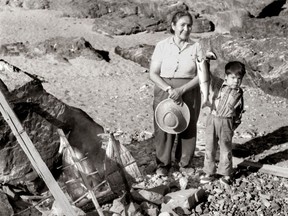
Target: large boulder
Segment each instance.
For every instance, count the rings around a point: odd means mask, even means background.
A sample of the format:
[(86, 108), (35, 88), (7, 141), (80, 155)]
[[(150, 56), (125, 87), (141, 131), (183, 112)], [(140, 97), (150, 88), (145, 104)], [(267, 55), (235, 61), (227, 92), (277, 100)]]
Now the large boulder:
[(254, 18), (247, 18), (243, 20), (242, 21), (242, 25), (240, 26), (235, 26), (231, 29), (230, 33), (234, 36), (238, 37), (253, 38), (260, 38), (281, 37), (287, 37), (288, 35), (288, 16), (278, 16), (280, 17)]
[(229, 33), (231, 28), (237, 27), (242, 28), (243, 20), (249, 17), (263, 18), (281, 15), (285, 15), (287, 6), (284, 0), (263, 0), (259, 1), (245, 0), (230, 1), (228, 0), (211, 0), (205, 1), (201, 0), (193, 1), (186, 0), (177, 2), (171, 0), (167, 1), (149, 1), (143, 2), (136, 0), (132, 1), (122, 0), (117, 2), (100, 0), (95, 1), (91, 0), (83, 0), (79, 1), (63, 0), (64, 1), (54, 0), (50, 1), (44, 0), (39, 1), (31, 0), (8, 0), (10, 1), (0, 2), (1, 5), (7, 4), (14, 7), (23, 7), (29, 9), (49, 9), (62, 11), (64, 16), (80, 18), (96, 18), (92, 29), (95, 31), (112, 35), (122, 35), (133, 34), (145, 31), (164, 31), (168, 29), (171, 16), (175, 10), (189, 10), (195, 18), (193, 25), (192, 31), (196, 33), (210, 32), (212, 31)]
[(9, 44), (2, 44), (0, 48), (0, 54), (5, 56), (10, 55), (18, 55), (22, 54), (28, 58), (40, 57), (44, 55), (53, 55), (56, 60), (64, 62), (69, 62), (70, 59), (76, 58), (82, 56), (88, 59), (98, 60), (96, 61), (104, 60), (108, 62), (110, 61), (109, 53), (108, 51), (95, 49), (89, 42), (82, 37), (72, 37), (68, 38), (62, 37), (54, 37), (56, 38), (51, 38), (41, 42), (33, 43), (28, 43), (17, 42)]
[(200, 41), (200, 43), (211, 45), (209, 49), (214, 51), (218, 57), (217, 61), (211, 61), (211, 72), (223, 78), (225, 64), (229, 61), (237, 60), (243, 62), (246, 66), (247, 74), (244, 79), (244, 84), (259, 88), (272, 95), (280, 96), (288, 98), (287, 77), (288, 61), (285, 57), (287, 54), (288, 43), (286, 37), (273, 37), (256, 40), (252, 38), (235, 37), (229, 36), (217, 35), (207, 39), (207, 38)]
[(143, 67), (145, 68), (149, 68), (150, 63), (150, 59), (155, 47), (155, 46), (152, 45), (143, 44), (132, 47), (131, 47), (128, 49), (121, 48), (120, 46), (116, 46), (115, 49), (115, 53), (126, 59), (131, 60), (139, 64)]
[(223, 12), (228, 10), (240, 10), (242, 9), (247, 10), (250, 15), (254, 17), (259, 17), (260, 14), (263, 14), (263, 11), (267, 10), (269, 7), (270, 11), (279, 11), (280, 8), (284, 5), (285, 1), (286, 0), (260, 0), (256, 1), (250, 0), (233, 0), (235, 1), (227, 0), (198, 0), (196, 1), (184, 0), (182, 1), (190, 7), (188, 8), (193, 8), (196, 12), (202, 15), (206, 14), (209, 15), (214, 15), (219, 12)]
[(0, 0), (0, 5), (5, 6), (3, 5), (8, 5), (14, 7), (22, 7), (26, 9), (48, 9), (49, 7), (49, 1), (47, 0)]
[[(4, 77), (7, 84), (14, 83), (14, 85), (6, 85), (2, 80), (0, 83), (1, 91), (5, 94), (13, 109), (42, 158), (56, 179), (62, 174), (62, 170), (55, 169), (61, 165), (68, 165), (69, 161), (62, 161), (62, 156), (59, 152), (60, 138), (57, 129), (62, 129), (65, 133), (70, 144), (77, 154), (87, 157), (83, 165), (88, 174), (98, 170), (98, 174), (89, 179), (90, 183), (97, 186), (104, 178), (104, 165), (105, 151), (102, 147), (102, 138), (98, 135), (104, 133), (104, 129), (82, 110), (68, 105), (58, 99), (44, 90), (40, 80), (36, 78), (27, 77), (28, 73), (21, 70), (5, 70), (3, 74), (7, 74)], [(1, 146), (0, 155), (0, 182), (3, 182), (16, 185), (20, 182), (25, 185), (31, 193), (39, 193), (44, 186), (44, 183), (33, 169), (31, 163), (22, 149), (8, 125), (1, 115), (0, 118), (0, 142)], [(75, 178), (75, 171), (68, 168), (63, 169), (65, 176), (65, 182)], [(76, 192), (78, 197), (83, 195), (85, 192), (79, 195), (79, 192), (74, 190), (76, 188), (68, 186), (68, 192), (73, 198)], [(16, 77), (21, 80), (10, 80)], [(77, 182), (79, 188), (82, 182)]]
[(138, 16), (134, 14), (135, 15), (126, 16), (121, 19), (120, 20), (118, 15), (116, 14), (110, 14), (97, 19), (95, 19), (94, 24), (92, 30), (97, 32), (99, 33), (103, 33), (103, 32), (109, 35), (127, 35), (134, 34), (148, 30), (157, 31), (163, 31), (167, 29), (167, 26), (160, 20), (156, 20), (148, 18), (141, 18)]
[(57, 10), (63, 12), (64, 16), (80, 18), (97, 18), (109, 13), (110, 11), (109, 3), (104, 1), (94, 0), (80, 0), (76, 1), (68, 0), (51, 0), (49, 4), (49, 8), (53, 10)]
[[(218, 34), (208, 38), (203, 38), (199, 40), (203, 47), (205, 52), (212, 49), (216, 54), (218, 58), (216, 61), (211, 61), (210, 67), (213, 74), (223, 78), (225, 65), (229, 61), (237, 60), (243, 62), (246, 66), (247, 74), (244, 78), (244, 84), (254, 87), (260, 88), (270, 94), (288, 98), (287, 78), (288, 60), (284, 57), (288, 55), (287, 51), (288, 45), (286, 37), (278, 37), (264, 38), (260, 40), (256, 40), (252, 38), (234, 37), (230, 35), (218, 35)], [(148, 69), (149, 69), (150, 60), (154, 49), (154, 46), (142, 44), (134, 47), (126, 48), (116, 47), (115, 53), (126, 59), (129, 59)]]
[[(59, 137), (56, 130), (57, 127), (49, 122), (40, 112), (47, 113), (52, 116), (56, 116), (64, 110), (64, 103), (55, 103), (54, 97), (51, 95), (40, 95), (43, 90), (39, 84), (35, 89), (34, 83), (27, 83), (27, 84), (11, 92), (8, 98), (13, 109), (36, 148), (39, 152), (42, 158), (48, 167), (53, 173), (53, 169), (61, 162), (61, 158), (58, 153), (59, 143)], [(1, 157), (0, 176), (0, 181), (12, 184), (17, 184), (20, 182), (26, 182), (30, 187), (31, 191), (40, 185), (32, 183), (37, 179), (37, 175), (33, 169), (31, 163), (22, 149), (8, 125), (1, 115), (0, 117), (1, 127), (1, 138), (0, 142), (2, 147), (0, 153)], [(40, 101), (44, 111), (39, 105)], [(31, 98), (35, 98), (37, 100), (31, 100)]]
[(243, 24), (244, 20), (248, 18), (249, 17), (249, 13), (246, 10), (242, 9), (231, 9), (233, 10), (228, 10), (222, 11), (215, 13), (214, 18), (215, 16), (214, 22), (215, 28), (215, 32), (223, 34), (226, 33), (230, 33), (231, 29), (236, 28), (242, 29)]
[(214, 29), (213, 23), (204, 17), (200, 17), (191, 9), (184, 3), (182, 2), (173, 3), (168, 1), (169, 2), (162, 2), (158, 3), (154, 2), (136, 3), (118, 3), (117, 11), (109, 10), (112, 12), (95, 19), (93, 30), (99, 32), (104, 32), (111, 35), (123, 35), (134, 34), (139, 32), (150, 31), (165, 31), (169, 29), (170, 22), (171, 16), (176, 10), (186, 10), (190, 11), (192, 15), (194, 15), (195, 19), (193, 23), (192, 31), (196, 33), (208, 32)]

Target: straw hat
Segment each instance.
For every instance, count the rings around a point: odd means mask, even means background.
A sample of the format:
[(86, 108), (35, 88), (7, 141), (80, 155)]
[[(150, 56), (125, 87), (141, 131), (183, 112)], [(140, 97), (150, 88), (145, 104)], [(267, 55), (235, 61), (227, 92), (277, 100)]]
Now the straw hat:
[(190, 118), (190, 114), (188, 106), (183, 102), (181, 105), (177, 105), (173, 100), (168, 98), (164, 100), (159, 103), (155, 110), (155, 119), (158, 126), (164, 131), (168, 133), (174, 134), (178, 134), (184, 131), (188, 126)]

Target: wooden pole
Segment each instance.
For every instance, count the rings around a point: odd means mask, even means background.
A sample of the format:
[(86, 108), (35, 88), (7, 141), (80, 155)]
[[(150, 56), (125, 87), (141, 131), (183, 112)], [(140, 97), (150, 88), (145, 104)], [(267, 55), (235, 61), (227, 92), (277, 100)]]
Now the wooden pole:
[(44, 181), (61, 209), (63, 214), (67, 216), (76, 216), (75, 212), (64, 193), (52, 175), (50, 171), (37, 150), (31, 140), (22, 126), (16, 115), (10, 106), (2, 92), (0, 90), (0, 110), (3, 117), (10, 127), (18, 142), (27, 156), (31, 163), (34, 168), (38, 174)]
[[(100, 216), (104, 216), (104, 214), (101, 207), (98, 202), (96, 197), (91, 186), (88, 181), (86, 175), (82, 166), (78, 160), (74, 152), (74, 151), (68, 141), (62, 129), (57, 129), (58, 132), (60, 136), (60, 142), (67, 148), (71, 155), (75, 164), (76, 165), (82, 179), (84, 184), (86, 187), (88, 191), (87, 194), (83, 195), (84, 197), (89, 194), (92, 199), (92, 201), (99, 215)], [(81, 199), (83, 198), (82, 196)]]

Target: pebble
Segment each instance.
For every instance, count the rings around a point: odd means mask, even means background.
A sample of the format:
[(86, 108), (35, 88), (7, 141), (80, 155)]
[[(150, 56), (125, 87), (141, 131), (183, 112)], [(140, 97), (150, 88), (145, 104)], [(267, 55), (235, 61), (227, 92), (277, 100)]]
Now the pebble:
[(268, 200), (272, 200), (272, 195), (259, 193), (259, 195), (260, 197)]
[(158, 215), (159, 216), (171, 216), (171, 214), (167, 212), (163, 212)]
[(261, 198), (262, 203), (264, 204), (266, 208), (269, 208), (271, 204), (270, 203), (267, 199), (263, 198)]
[(196, 212), (200, 214), (202, 213), (202, 210), (201, 205), (197, 205), (195, 209)]
[(281, 208), (279, 204), (273, 201), (271, 204), (271, 209), (274, 209), (272, 210), (277, 211)]
[(250, 193), (246, 193), (246, 199), (249, 200), (253, 197), (252, 196)]

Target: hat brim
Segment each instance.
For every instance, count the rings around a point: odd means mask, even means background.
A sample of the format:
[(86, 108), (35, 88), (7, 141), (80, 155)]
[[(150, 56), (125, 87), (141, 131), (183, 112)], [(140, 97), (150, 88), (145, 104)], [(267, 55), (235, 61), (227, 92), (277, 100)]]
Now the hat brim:
[[(168, 133), (173, 134), (178, 134), (184, 131), (185, 131), (189, 124), (190, 120), (190, 112), (188, 107), (186, 103), (183, 102), (181, 105), (176, 104), (173, 100), (168, 98), (160, 102), (157, 106), (155, 110), (155, 120), (160, 129)], [(183, 117), (179, 122), (179, 124), (174, 128), (169, 127), (164, 123), (163, 118), (168, 111), (171, 111), (171, 108), (175, 108), (179, 111), (180, 111)]]

